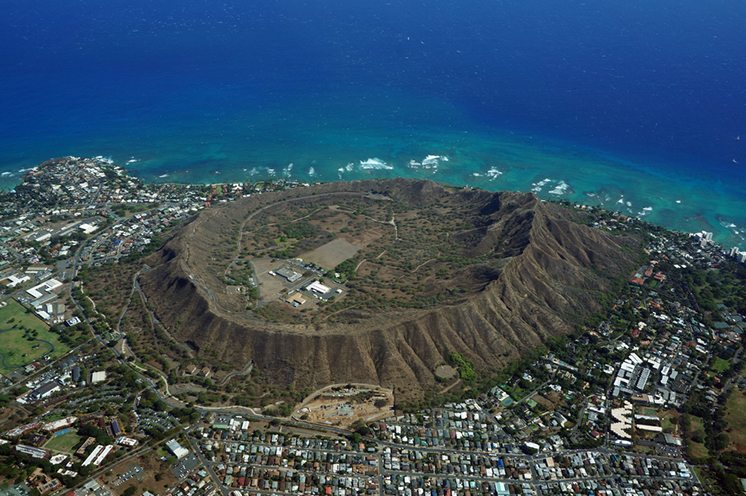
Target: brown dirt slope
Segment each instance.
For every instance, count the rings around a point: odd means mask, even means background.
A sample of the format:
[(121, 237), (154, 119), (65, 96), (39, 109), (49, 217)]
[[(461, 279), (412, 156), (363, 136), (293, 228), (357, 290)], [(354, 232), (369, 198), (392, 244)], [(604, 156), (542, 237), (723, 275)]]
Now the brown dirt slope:
[[(574, 212), (553, 204), (544, 203), (527, 193), (498, 193), (450, 188), (423, 181), (392, 180), (328, 184), (255, 197), (205, 212), (149, 260), (153, 269), (142, 276), (142, 285), (158, 316), (176, 338), (189, 343), (207, 355), (241, 366), (252, 359), (265, 378), (278, 385), (301, 388), (348, 382), (375, 383), (395, 387), (399, 394), (413, 399), (435, 384), (434, 370), (452, 352), (458, 352), (472, 362), (478, 372), (492, 372), (552, 337), (571, 333), (574, 324), (598, 308), (598, 296), (634, 267), (639, 249), (637, 241), (612, 236), (578, 223)], [(482, 224), (463, 233), (451, 233), (455, 246), (482, 256), (494, 253), (507, 260), (499, 273), (491, 274), (488, 282), (456, 304), (424, 309), (387, 309), (353, 325), (336, 324), (324, 327), (280, 325), (248, 316), (221, 289), (220, 275), (235, 252), (237, 234), (247, 216), (269, 205), (307, 196), (362, 194), (384, 194), (413, 208), (455, 198), (478, 210)]]

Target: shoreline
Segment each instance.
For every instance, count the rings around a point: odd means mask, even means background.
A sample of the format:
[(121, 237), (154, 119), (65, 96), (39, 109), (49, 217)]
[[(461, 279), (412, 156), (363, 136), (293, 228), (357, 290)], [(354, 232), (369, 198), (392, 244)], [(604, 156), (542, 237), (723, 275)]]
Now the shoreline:
[[(712, 232), (715, 241), (724, 247), (743, 247), (746, 240), (746, 220), (721, 212), (729, 206), (731, 198), (706, 189), (704, 184), (684, 184), (690, 191), (682, 191), (679, 199), (668, 190), (669, 199), (663, 196), (651, 197), (647, 194), (657, 186), (656, 179), (650, 173), (637, 171), (631, 172), (625, 185), (606, 183), (615, 178), (613, 165), (598, 164), (598, 175), (587, 174), (587, 171), (568, 170), (563, 174), (554, 174), (531, 167), (503, 166), (490, 166), (477, 171), (472, 168), (474, 164), (460, 156), (454, 158), (444, 155), (428, 154), (418, 161), (412, 160), (406, 165), (373, 157), (338, 168), (336, 177), (328, 173), (329, 166), (313, 165), (295, 166), (292, 162), (283, 168), (255, 167), (251, 168), (218, 170), (197, 175), (190, 169), (161, 173), (162, 169), (148, 170), (147, 166), (152, 160), (141, 160), (134, 157), (121, 161), (99, 155), (91, 158), (120, 167), (130, 176), (150, 185), (207, 186), (226, 184), (280, 184), (285, 181), (296, 184), (313, 184), (375, 179), (399, 178), (429, 180), (457, 188), (467, 187), (496, 191), (511, 191), (530, 192), (545, 201), (565, 201), (578, 206), (598, 207), (630, 217), (636, 218), (673, 231), (692, 234), (703, 231)], [(0, 190), (8, 192), (23, 183), (25, 174), (42, 164), (33, 167), (23, 168), (13, 174), (14, 184)], [(708, 198), (697, 196), (697, 203), (687, 201), (699, 192), (718, 200), (717, 204), (710, 203)], [(718, 205), (722, 208), (702, 209), (703, 204)], [(643, 186), (648, 190), (635, 191)], [(317, 170), (327, 171), (318, 175)]]

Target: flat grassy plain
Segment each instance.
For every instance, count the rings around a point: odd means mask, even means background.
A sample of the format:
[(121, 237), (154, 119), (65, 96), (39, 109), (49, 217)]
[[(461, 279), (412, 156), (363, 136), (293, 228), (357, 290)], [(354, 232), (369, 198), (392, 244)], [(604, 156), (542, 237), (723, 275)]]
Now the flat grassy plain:
[(674, 410), (665, 410), (657, 412), (661, 419), (661, 426), (664, 430), (665, 433), (678, 434), (678, 413)]
[(34, 361), (47, 354), (54, 358), (60, 356), (69, 351), (69, 347), (62, 343), (56, 334), (50, 331), (46, 324), (14, 300), (6, 300), (5, 304), (0, 310), (0, 373), (7, 374), (18, 368)]
[(729, 369), (731, 365), (730, 361), (716, 356), (711, 365), (711, 370), (719, 374), (724, 372)]
[(727, 426), (726, 431), (730, 441), (729, 449), (736, 451), (742, 454), (746, 454), (746, 392), (735, 387), (727, 400), (726, 407), (725, 419)]
[(53, 437), (46, 443), (44, 447), (51, 450), (66, 453), (71, 453), (75, 447), (81, 440), (82, 438), (72, 431), (59, 436)]
[(693, 415), (689, 415), (690, 425), (690, 431), (687, 440), (688, 450), (688, 454), (691, 458), (699, 460), (704, 460), (709, 456), (709, 452), (704, 443), (695, 441), (691, 438), (694, 432), (700, 431), (704, 434), (704, 424), (702, 418)]

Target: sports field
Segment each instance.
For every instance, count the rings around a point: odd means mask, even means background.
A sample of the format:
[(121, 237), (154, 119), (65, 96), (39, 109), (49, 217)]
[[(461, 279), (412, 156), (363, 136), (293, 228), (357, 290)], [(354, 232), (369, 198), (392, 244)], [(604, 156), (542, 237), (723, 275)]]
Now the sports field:
[(82, 438), (73, 432), (69, 432), (62, 435), (51, 438), (44, 446), (46, 448), (53, 451), (67, 453), (71, 453), (75, 447), (81, 440)]
[(61, 356), (70, 349), (60, 341), (55, 333), (51, 332), (45, 323), (14, 300), (0, 301), (0, 373), (7, 375), (15, 369), (26, 365), (46, 355), (55, 358)]

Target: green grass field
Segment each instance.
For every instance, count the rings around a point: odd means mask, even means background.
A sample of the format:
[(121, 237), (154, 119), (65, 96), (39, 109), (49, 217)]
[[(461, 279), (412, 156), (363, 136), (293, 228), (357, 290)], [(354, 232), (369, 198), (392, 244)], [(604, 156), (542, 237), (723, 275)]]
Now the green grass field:
[(80, 442), (82, 438), (73, 432), (69, 432), (60, 436), (53, 437), (43, 446), (46, 448), (55, 451), (66, 453), (72, 453), (75, 446)]
[(712, 371), (718, 374), (724, 372), (730, 368), (731, 364), (729, 360), (726, 360), (719, 357), (715, 357), (715, 358), (712, 362), (711, 367), (710, 367)]
[(657, 412), (661, 419), (661, 426), (666, 434), (667, 433), (676, 434), (678, 431), (678, 413), (674, 410), (664, 410), (664, 411)]
[(730, 444), (729, 449), (735, 450), (742, 454), (746, 454), (746, 392), (734, 388), (727, 401), (725, 419), (727, 425), (726, 430), (730, 440)]
[(705, 460), (709, 455), (709, 451), (703, 442), (694, 441), (691, 436), (694, 432), (699, 431), (704, 433), (704, 426), (702, 418), (693, 415), (689, 415), (690, 423), (690, 432), (687, 440), (688, 450), (688, 454), (692, 459)]
[(69, 351), (68, 347), (61, 342), (56, 334), (50, 331), (48, 327), (44, 322), (13, 300), (6, 300), (6, 305), (0, 308), (0, 373), (7, 374), (15, 369), (26, 365), (46, 355), (56, 358)]

